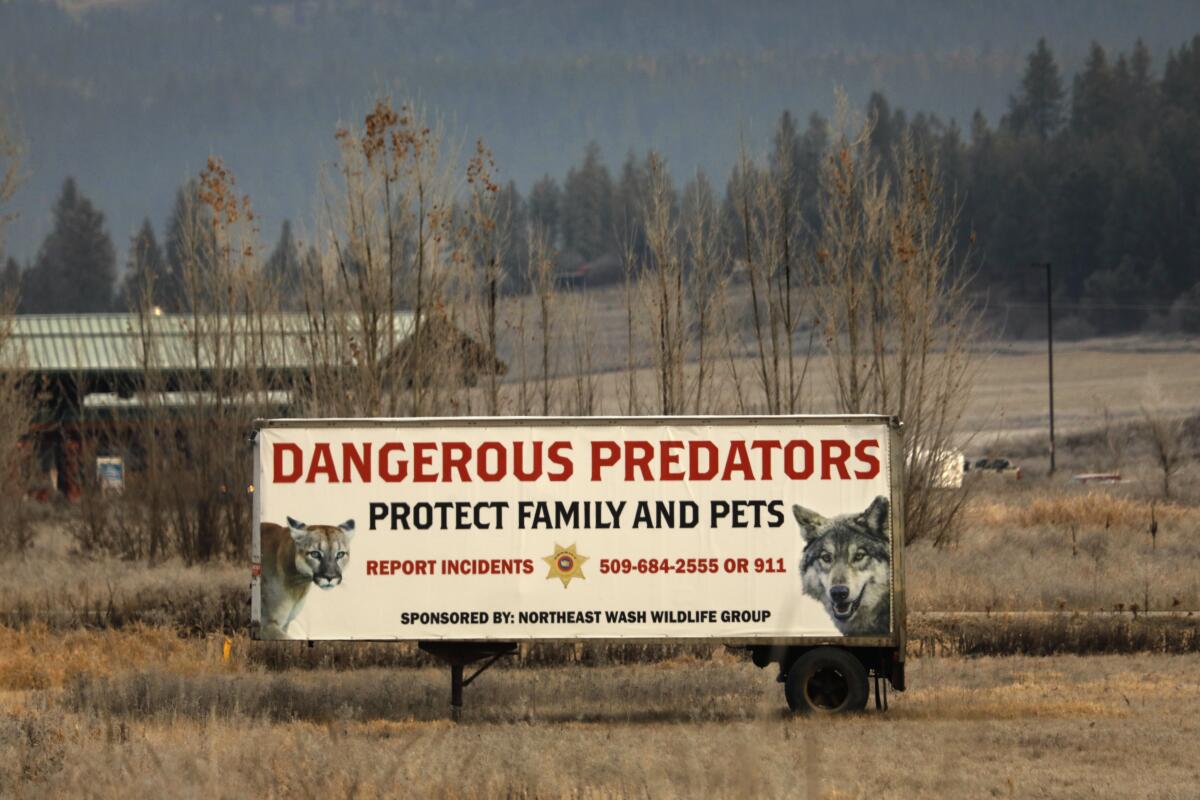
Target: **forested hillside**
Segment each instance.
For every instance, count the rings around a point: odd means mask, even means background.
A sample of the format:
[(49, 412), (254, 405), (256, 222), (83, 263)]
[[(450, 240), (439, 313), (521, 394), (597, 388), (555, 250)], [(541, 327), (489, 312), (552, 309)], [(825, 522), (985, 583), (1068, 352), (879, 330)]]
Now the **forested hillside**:
[(493, 152), (513, 226), (512, 275), (531, 219), (550, 229), (563, 271), (591, 281), (613, 276), (621, 236), (632, 234), (649, 150), (662, 152), (684, 198), (701, 190), (727, 195), (743, 144), (753, 155), (792, 150), (801, 194), (814, 183), (836, 85), (843, 87), (858, 110), (876, 118), (874, 141), (886, 168), (905, 135), (938, 156), (958, 201), (961, 251), (970, 251), (991, 308), (1004, 315), (1007, 332), (1022, 334), (1043, 289), (1031, 261), (1053, 261), (1059, 300), (1079, 334), (1189, 324), (1200, 260), (1200, 47), (1190, 33), (1200, 29), (1200, 8), (1185, 2), (1029, 4), (1025, 9), (985, 4), (854, 2), (837, 6), (756, 2), (725, 5), (602, 3), (265, 3), (146, 1), (96, 3), (0, 2), (0, 83), (29, 143), (28, 179), (12, 208), (20, 215), (8, 232), (7, 284), (24, 269), (25, 309), (57, 310), (69, 298), (44, 296), (71, 251), (65, 232), (112, 239), (107, 248), (89, 247), (89, 266), (111, 293), (85, 292), (88, 307), (121, 304), (120, 267), (172, 261), (185, 182), (215, 153), (231, 166), (258, 209), (265, 238), (279, 240), (273, 264), (295, 264), (295, 242), (313, 231), (321, 166), (335, 158), (333, 132), (340, 121), (359, 120), (375, 94), (414, 97), (442, 119), (449, 137), (468, 144), (481, 135)]

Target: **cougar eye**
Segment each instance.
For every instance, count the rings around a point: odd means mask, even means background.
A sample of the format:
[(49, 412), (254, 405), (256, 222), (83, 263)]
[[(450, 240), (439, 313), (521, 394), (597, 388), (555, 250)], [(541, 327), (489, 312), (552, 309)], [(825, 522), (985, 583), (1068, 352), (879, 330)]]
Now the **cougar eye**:
[(345, 558), (348, 555), (346, 551), (340, 549), (337, 553), (336, 558), (339, 559)]
[(317, 550), (309, 551), (308, 555), (315, 560), (320, 560), (322, 556), (321, 551)]

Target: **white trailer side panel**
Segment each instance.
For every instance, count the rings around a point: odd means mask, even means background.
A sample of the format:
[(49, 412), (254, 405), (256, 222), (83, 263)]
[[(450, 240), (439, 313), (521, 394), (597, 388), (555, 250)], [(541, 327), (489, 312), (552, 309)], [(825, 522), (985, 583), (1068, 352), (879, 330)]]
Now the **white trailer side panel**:
[(255, 539), (254, 627), (261, 638), (406, 640), (669, 639), (783, 640), (805, 638), (883, 641), (900, 635), (895, 618), (901, 605), (894, 579), (900, 559), (893, 453), (899, 440), (894, 422), (882, 417), (771, 417), (767, 418), (575, 419), (282, 420), (263, 423), (256, 436)]

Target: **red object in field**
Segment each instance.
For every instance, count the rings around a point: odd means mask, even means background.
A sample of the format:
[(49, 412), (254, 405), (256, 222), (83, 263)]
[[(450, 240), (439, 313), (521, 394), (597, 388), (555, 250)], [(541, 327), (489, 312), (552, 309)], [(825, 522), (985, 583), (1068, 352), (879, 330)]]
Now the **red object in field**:
[(251, 565), (251, 571), (252, 577), (256, 578), (261, 576), (262, 570), (261, 563), (255, 563)]

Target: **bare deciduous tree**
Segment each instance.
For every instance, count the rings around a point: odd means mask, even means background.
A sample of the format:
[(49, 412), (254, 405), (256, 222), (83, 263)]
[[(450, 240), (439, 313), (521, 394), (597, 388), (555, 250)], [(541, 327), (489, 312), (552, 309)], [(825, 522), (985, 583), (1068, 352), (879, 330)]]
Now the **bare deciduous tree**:
[[(332, 336), (340, 345), (328, 367), (339, 373), (347, 362), (356, 368), (352, 413), (385, 416), (404, 414), (419, 416), (445, 413), (447, 396), (461, 388), (456, 360), (448, 356), (455, 343), (448, 338), (452, 313), (447, 302), (447, 282), (464, 259), (452, 220), (454, 182), (451, 167), (441, 156), (441, 137), (420, 111), (406, 104), (395, 110), (389, 100), (380, 100), (365, 118), (361, 132), (341, 127), (336, 135), (341, 150), (335, 185), (326, 193), (327, 255), (333, 262), (306, 281), (306, 305), (315, 332), (329, 338), (331, 325), (341, 328)], [(409, 322), (396, 313), (402, 308), (409, 309)]]
[(648, 315), (649, 336), (652, 346), (660, 413), (665, 415), (683, 413), (687, 402), (684, 375), (688, 328), (685, 323), (687, 300), (684, 288), (684, 268), (677, 214), (674, 205), (674, 194), (665, 163), (659, 154), (651, 153), (648, 163), (650, 181), (649, 196), (645, 199), (643, 213), (648, 258), (641, 271)]
[(1172, 490), (1171, 479), (1183, 466), (1186, 460), (1186, 449), (1184, 423), (1183, 418), (1172, 413), (1160, 385), (1151, 380), (1146, 391), (1146, 397), (1139, 406), (1145, 425), (1147, 439), (1153, 459), (1161, 474), (1161, 490), (1164, 499), (1170, 499)]
[[(480, 138), (476, 144), (476, 151), (467, 165), (467, 180), (469, 187), (469, 244), (474, 275), (472, 290), (476, 334), (486, 351), (495, 354), (498, 349), (498, 300), (503, 279), (502, 266), (507, 245), (508, 220), (507, 211), (498, 204), (498, 186), (492, 179), (495, 169), (493, 157)], [(485, 407), (488, 414), (495, 415), (500, 414), (500, 397), (499, 376), (497, 370), (487, 369), (485, 373)]]
[(871, 353), (868, 337), (868, 309), (875, 268), (884, 258), (887, 224), (887, 188), (878, 173), (878, 159), (870, 148), (871, 121), (867, 120), (857, 132), (850, 131), (849, 110), (844, 96), (839, 95), (835, 138), (822, 163), (820, 174), (820, 227), (816, 241), (814, 276), (817, 305), (826, 347), (830, 355), (837, 405), (847, 413), (860, 413), (872, 407), (869, 397)]
[(1125, 449), (1129, 439), (1129, 432), (1128, 427), (1119, 423), (1116, 419), (1108, 403), (1101, 403), (1099, 408), (1102, 421), (1101, 429), (1107, 456), (1107, 465), (1110, 470), (1119, 470), (1123, 462)]
[[(133, 433), (139, 460), (119, 501), (95, 492), (90, 542), (135, 558), (177, 553), (189, 561), (245, 556), (250, 526), (245, 491), (250, 477), (244, 451), (237, 446), (254, 418), (278, 413), (281, 392), (288, 393), (293, 413), (336, 416), (453, 413), (463, 407), (465, 366), (473, 360), (456, 323), (452, 279), (467, 280), (466, 249), (451, 222), (452, 179), (437, 155), (437, 137), (420, 117), (404, 106), (398, 113), (383, 101), (366, 117), (362, 134), (339, 130), (342, 159), (326, 204), (328, 223), (323, 251), (307, 250), (303, 265), (304, 315), (279, 314), (279, 297), (260, 263), (257, 224), (247, 198), (236, 191), (234, 178), (219, 160), (211, 159), (191, 195), (181, 234), (185, 319), (159, 317), (146, 294), (137, 314), (145, 381), (138, 396), (147, 412)], [(106, 512), (106, 504), (121, 502), (120, 514)], [(495, 337), (485, 309), (485, 332)], [(398, 309), (412, 308), (409, 324)]]
[(530, 240), (529, 259), (527, 266), (528, 282), (537, 298), (541, 385), (541, 416), (549, 416), (552, 397), (551, 376), (553, 372), (552, 355), (555, 351), (553, 338), (556, 326), (554, 311), (556, 292), (554, 258), (545, 230), (536, 227)]
[[(0, 474), (10, 477), (0, 485), (0, 512), (9, 523), (0, 535), (0, 547), (7, 553), (21, 552), (31, 543), (32, 533), (24, 498), (28, 486), (29, 448), (22, 445), (22, 439), (29, 430), (33, 419), (33, 404), (31, 394), (21, 375), (23, 355), (15, 350), (10, 336), (18, 298), (14, 294), (0, 298)], [(5, 228), (11, 217), (4, 211), (23, 180), (24, 145), (5, 109), (0, 106), (0, 253), (3, 249)]]
[[(75, 532), (81, 549), (105, 550), (129, 558), (159, 558), (175, 554), (190, 562), (247, 556), (251, 521), (245, 491), (251, 480), (250, 466), (235, 443), (244, 438), (251, 420), (271, 410), (269, 374), (281, 365), (278, 299), (260, 264), (257, 222), (246, 195), (238, 193), (234, 177), (219, 159), (212, 158), (186, 197), (179, 251), (186, 314), (164, 318), (153, 304), (153, 288), (148, 282), (136, 304), (134, 330), (140, 369), (135, 395), (142, 412), (129, 426), (126, 438), (109, 438), (100, 430), (82, 441), (86, 467), (81, 476), (83, 523)], [(109, 497), (98, 484), (91, 468), (95, 455), (114, 451), (126, 454), (129, 468), (125, 491), (119, 498)]]
[(836, 134), (822, 167), (820, 203), (821, 223), (814, 260), (815, 288), (823, 333), (831, 358), (835, 395), (839, 410), (846, 413), (880, 412), (897, 415), (905, 422), (905, 531), (910, 541), (925, 537), (939, 545), (951, 540), (966, 495), (938, 488), (944, 465), (955, 444), (975, 368), (971, 348), (976, 333), (963, 258), (955, 253), (953, 211), (945, 200), (937, 164), (922, 157), (909, 139), (896, 152), (899, 179), (893, 187), (879, 173), (869, 143), (872, 121), (868, 119), (852, 133), (845, 98), (839, 96)]
[(637, 250), (632, 233), (627, 232), (621, 244), (622, 271), (623, 277), (623, 297), (625, 308), (625, 333), (626, 357), (624, 386), (619, 388), (618, 394), (624, 395), (624, 414), (632, 416), (640, 412), (636, 366), (635, 323), (636, 319), (638, 268)]
[(749, 282), (753, 331), (758, 361), (758, 374), (768, 413), (778, 413), (778, 367), (777, 351), (767, 343), (778, 343), (771, 339), (774, 329), (767, 315), (772, 307), (764, 296), (766, 270), (761, 244), (761, 197), (763, 182), (743, 145), (740, 156), (739, 189), (736, 199), (743, 253)]
[(803, 362), (797, 365), (796, 337), (804, 312), (806, 287), (800, 273), (799, 232), (803, 223), (798, 212), (798, 181), (789, 151), (777, 156), (771, 169), (753, 163), (744, 147), (741, 151), (735, 191), (738, 232), (750, 293), (750, 309), (757, 362), (757, 376), (768, 413), (796, 413), (799, 409), (813, 344), (811, 335)]
[(595, 349), (594, 326), (595, 319), (593, 302), (587, 291), (576, 291), (562, 295), (564, 314), (571, 322), (567, 330), (573, 376), (570, 400), (566, 410), (575, 416), (590, 416), (596, 414), (597, 377), (595, 373), (594, 358)]
[(2, 250), (4, 229), (11, 218), (5, 210), (24, 178), (23, 170), (25, 151), (24, 144), (14, 124), (4, 108), (0, 106), (0, 250)]
[(690, 331), (695, 344), (693, 349), (696, 366), (695, 390), (693, 394), (693, 410), (697, 415), (712, 411), (712, 399), (706, 392), (711, 390), (716, 330), (723, 318), (728, 276), (726, 268), (728, 253), (721, 243), (718, 230), (719, 220), (714, 192), (706, 177), (701, 173), (685, 188), (681, 213), (685, 240), (684, 245), (692, 321)]
[(530, 384), (528, 318), (529, 314), (527, 298), (523, 296), (516, 300), (517, 307), (515, 320), (510, 318), (509, 325), (515, 337), (514, 347), (517, 361), (518, 375), (516, 406), (516, 413), (520, 416), (526, 416), (530, 414), (532, 401)]

